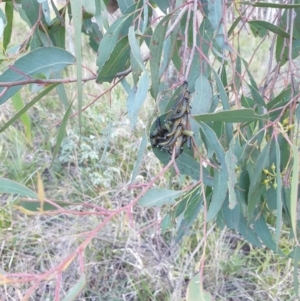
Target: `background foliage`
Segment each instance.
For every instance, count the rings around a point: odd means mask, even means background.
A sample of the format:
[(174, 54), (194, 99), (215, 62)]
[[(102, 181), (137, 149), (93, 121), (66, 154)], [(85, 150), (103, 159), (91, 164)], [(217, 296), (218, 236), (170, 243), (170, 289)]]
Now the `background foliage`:
[[(173, 240), (177, 243), (201, 230), (203, 241), (194, 255), (199, 255), (199, 273), (189, 282), (185, 296), (187, 300), (212, 300), (204, 281), (209, 239), (209, 224), (216, 222), (220, 229), (233, 229), (255, 248), (266, 248), (288, 260), (293, 257), (294, 268), (293, 281), (296, 295), (298, 291), (297, 269), (299, 257), (298, 228), (298, 181), (299, 173), (298, 130), (300, 114), (298, 105), (299, 89), (298, 77), (300, 34), (300, 4), (296, 0), (292, 5), (269, 2), (246, 3), (214, 1), (67, 1), (59, 6), (52, 1), (25, 0), (21, 1), (7, 1), (2, 4), (0, 12), (1, 57), (0, 104), (9, 110), (1, 120), (0, 132), (9, 134), (14, 151), (10, 154), (6, 145), (2, 156), (9, 164), (0, 180), (0, 189), (3, 194), (3, 201), (10, 209), (9, 213), (40, 218), (55, 217), (64, 221), (68, 216), (99, 217), (101, 222), (92, 222), (90, 227), (59, 262), (37, 274), (12, 272), (6, 265), (1, 272), (0, 284), (26, 283), (22, 290), (23, 300), (28, 299), (44, 281), (55, 278), (56, 288), (53, 293), (55, 300), (72, 300), (83, 291), (87, 281), (86, 263), (83, 254), (89, 254), (88, 247), (106, 225), (121, 216), (132, 224), (132, 213), (138, 205), (152, 209), (157, 216), (152, 223), (161, 225), (161, 232), (166, 235), (175, 229)], [(149, 135), (155, 128), (154, 120), (160, 115), (163, 121), (179, 96), (185, 79), (192, 94), (190, 123), (194, 134), (192, 151), (185, 147), (182, 153), (177, 159), (156, 147), (150, 150)], [(52, 185), (58, 187), (69, 172), (75, 172), (78, 180), (74, 185), (78, 191), (65, 197), (47, 195), (45, 176), (52, 177)], [(108, 202), (104, 197), (113, 186), (122, 183), (131, 193), (129, 203)], [(35, 145), (47, 144), (48, 154), (44, 163), (24, 160), (20, 146), (20, 135), (26, 139), (28, 156), (37, 157), (39, 150)], [(80, 273), (66, 292), (62, 289), (64, 272), (77, 261)], [(121, 122), (114, 124), (113, 107), (121, 107), (124, 94), (126, 99), (126, 110), (120, 114)], [(132, 150), (133, 161), (119, 155), (118, 149), (128, 145)], [(19, 36), (14, 20), (19, 15), (27, 32)], [(154, 158), (149, 158), (149, 149), (163, 165), (150, 173)], [(4, 209), (1, 226), (5, 230), (12, 225)], [(146, 220), (142, 223), (147, 230), (152, 224), (143, 214), (137, 214), (137, 219)], [(133, 131), (141, 138), (140, 146), (130, 140)], [(121, 14), (112, 20), (106, 10), (113, 14), (118, 7)], [(120, 136), (124, 122), (131, 126)], [(258, 45), (249, 51), (250, 45), (254, 39)], [(140, 295), (128, 298), (144, 299), (144, 290)], [(118, 144), (112, 145), (113, 137), (121, 139)], [(283, 245), (287, 238), (291, 241), (288, 248)], [(85, 114), (91, 119), (88, 127)], [(199, 214), (203, 220), (199, 225)], [(253, 64), (261, 60), (263, 64)], [(47, 131), (40, 130), (45, 125)], [(102, 128), (99, 134), (98, 123)]]

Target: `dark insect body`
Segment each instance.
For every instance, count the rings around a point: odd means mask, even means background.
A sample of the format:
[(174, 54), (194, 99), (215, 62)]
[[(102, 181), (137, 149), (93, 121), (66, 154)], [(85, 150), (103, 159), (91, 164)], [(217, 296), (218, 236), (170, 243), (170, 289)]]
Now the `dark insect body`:
[(159, 147), (163, 150), (167, 150), (169, 154), (175, 153), (175, 159), (183, 152), (183, 147), (186, 142), (188, 149), (191, 149), (191, 137), (194, 133), (190, 129), (189, 116), (191, 107), (190, 106), (190, 93), (188, 90), (188, 83), (186, 80), (183, 84), (183, 88), (184, 90), (182, 94), (176, 102), (171, 111), (168, 119), (164, 121), (164, 123), (162, 126), (160, 117), (157, 118), (155, 122), (155, 129), (150, 135), (150, 139), (152, 147)]

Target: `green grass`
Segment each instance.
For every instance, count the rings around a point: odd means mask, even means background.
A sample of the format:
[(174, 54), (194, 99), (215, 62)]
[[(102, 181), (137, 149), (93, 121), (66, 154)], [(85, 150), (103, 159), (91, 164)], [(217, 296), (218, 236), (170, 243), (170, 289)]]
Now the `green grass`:
[[(111, 100), (105, 95), (83, 113), (83, 125), (80, 132), (76, 117), (69, 121), (67, 133), (57, 157), (51, 165), (58, 127), (51, 126), (63, 118), (64, 108), (54, 94), (44, 99), (34, 108), (29, 111), (32, 122), (33, 146), (27, 145), (22, 124), (17, 122), (0, 135), (0, 174), (4, 177), (26, 185), (36, 191), (38, 170), (42, 176), (47, 198), (54, 201), (61, 200), (73, 202), (85, 201), (110, 209), (128, 204), (135, 195), (128, 187), (143, 131), (154, 108), (154, 100), (149, 98), (141, 111), (136, 129), (131, 129), (126, 113), (126, 95), (120, 85), (111, 93)], [(85, 251), (85, 270), (87, 277), (87, 286), (76, 300), (101, 300), (106, 301), (137, 300), (176, 301), (183, 300), (188, 281), (198, 272), (200, 258), (203, 251), (202, 216), (198, 219), (187, 236), (178, 245), (174, 245), (175, 228), (160, 236), (159, 228), (151, 227), (140, 233), (141, 229), (162, 217), (168, 210), (155, 208), (148, 210), (136, 207), (133, 212), (134, 226), (130, 225), (126, 214), (121, 214), (116, 217), (100, 231)], [(246, 243), (236, 234), (230, 231), (217, 229), (214, 224), (209, 224), (205, 266), (204, 288), (212, 294), (216, 300), (246, 301), (251, 300), (295, 300), (293, 284), (293, 269), (290, 259), (280, 257), (265, 249), (256, 249)], [(102, 220), (95, 215), (81, 216), (63, 214), (55, 216), (27, 216), (12, 207), (16, 196), (1, 195), (0, 226), (1, 245), (0, 249), (1, 269), (11, 273), (42, 273), (58, 264), (80, 245), (85, 237), (84, 233), (93, 230)], [(148, 146), (137, 182), (145, 183), (161, 170), (161, 165)], [(31, 283), (0, 286), (0, 300), (19, 300), (19, 293), (24, 293)], [(63, 296), (74, 284), (79, 277), (78, 261), (75, 260), (62, 275)], [(51, 281), (42, 283), (30, 300), (53, 300), (56, 283)], [(93, 83), (87, 83), (84, 87), (84, 101), (86, 105), (107, 86), (102, 87)], [(8, 100), (1, 108), (0, 125), (13, 116), (14, 111)], [(159, 182), (159, 186), (179, 185), (179, 177), (173, 178), (169, 174)], [(70, 85), (65, 88), (70, 101), (75, 96), (75, 85)], [(95, 55), (86, 48), (84, 65), (93, 65), (89, 59)], [(282, 245), (289, 249), (288, 233), (284, 233)], [(22, 94), (25, 99), (30, 94), (23, 88)], [(259, 73), (259, 67), (253, 73)]]

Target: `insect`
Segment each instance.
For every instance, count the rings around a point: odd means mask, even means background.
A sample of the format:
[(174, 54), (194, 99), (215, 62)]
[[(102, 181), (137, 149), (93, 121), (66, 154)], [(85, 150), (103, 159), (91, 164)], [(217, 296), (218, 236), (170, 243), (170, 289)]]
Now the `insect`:
[[(185, 113), (190, 113), (190, 107), (189, 103), (190, 93), (188, 90), (186, 93), (185, 91), (185, 95), (182, 102), (178, 105), (181, 106), (176, 110), (175, 114), (171, 114), (170, 120), (175, 120), (183, 117)], [(175, 111), (176, 108), (173, 108), (175, 109), (171, 111)]]
[(180, 103), (182, 103), (185, 98), (186, 94), (187, 91), (189, 93), (187, 89), (188, 89), (188, 83), (187, 81), (183, 81), (185, 82), (183, 83), (185, 91), (184, 92), (180, 98), (175, 104), (172, 108), (173, 111)]
[(169, 154), (173, 154), (174, 151), (176, 159), (183, 151), (183, 147), (186, 142), (188, 149), (191, 149), (191, 137), (195, 134), (190, 129), (189, 123), (190, 105), (190, 93), (188, 90), (188, 83), (186, 80), (183, 84), (184, 91), (175, 104), (172, 108), (168, 118), (164, 122), (162, 126), (160, 117), (157, 118), (155, 122), (155, 129), (150, 135), (152, 147), (156, 146), (161, 148), (161, 150), (167, 150)]
[(164, 137), (167, 132), (168, 134), (169, 125), (167, 126), (162, 126), (161, 123), (160, 117), (158, 117), (155, 122), (155, 126), (156, 126), (155, 130), (150, 134), (150, 138), (151, 144), (154, 148), (156, 146), (159, 144), (160, 140), (165, 139)]
[(165, 148), (169, 147), (175, 143), (177, 138), (181, 135), (182, 131), (182, 125), (179, 125), (176, 130), (174, 134), (170, 137), (169, 138), (167, 141), (159, 143), (159, 146), (163, 148), (161, 149), (165, 149)]
[(177, 158), (183, 151), (183, 146), (187, 139), (187, 137), (182, 135), (179, 137), (178, 137), (175, 144), (169, 148), (168, 153), (172, 155), (172, 152), (175, 151), (175, 158)]
[(170, 130), (166, 135), (165, 133), (165, 137), (169, 137), (175, 134), (176, 130), (179, 125), (181, 125), (181, 119), (178, 119), (174, 121)]
[(164, 127), (161, 126), (161, 124), (160, 117), (158, 117), (155, 122), (156, 126), (155, 130), (150, 134), (150, 138), (154, 138), (159, 136), (163, 137), (166, 132), (168, 132), (168, 129)]

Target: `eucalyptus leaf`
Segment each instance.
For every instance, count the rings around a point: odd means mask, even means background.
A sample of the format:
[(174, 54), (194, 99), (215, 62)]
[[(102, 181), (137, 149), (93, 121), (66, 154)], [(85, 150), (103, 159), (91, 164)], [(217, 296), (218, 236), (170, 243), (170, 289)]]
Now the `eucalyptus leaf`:
[(116, 44), (112, 52), (111, 53), (109, 58), (99, 70), (98, 75), (96, 81), (97, 83), (110, 82), (114, 79), (117, 73), (120, 72), (124, 71), (129, 67), (130, 49), (129, 41), (127, 36), (125, 36), (119, 40)]
[(4, 29), (3, 36), (3, 47), (5, 51), (11, 40), (13, 24), (14, 8), (13, 3), (11, 2), (6, 2), (5, 7), (5, 16), (7, 20), (7, 23)]
[(99, 54), (97, 58), (97, 62), (96, 63), (99, 68), (99, 72), (100, 71), (111, 56), (113, 51), (116, 47), (118, 41), (124, 37), (128, 33), (128, 29), (131, 25), (134, 14), (132, 12), (131, 14), (125, 15), (117, 19), (109, 28), (105, 34), (100, 42), (98, 52)]
[[(68, 52), (60, 48), (54, 47), (42, 47), (35, 50), (25, 55), (16, 61), (12, 66), (12, 67), (3, 72), (0, 76), (0, 82), (13, 82), (22, 81), (39, 74), (43, 74), (48, 78), (53, 72), (57, 72), (68, 66), (75, 63), (75, 57)], [(24, 86), (22, 84), (17, 86), (13, 86), (8, 88), (0, 98), (0, 105), (2, 104)], [(0, 87), (0, 93), (3, 93), (5, 87)]]
[(236, 173), (236, 168), (238, 160), (237, 158), (238, 154), (236, 154), (236, 144), (238, 144), (238, 140), (234, 138), (230, 143), (229, 148), (225, 155), (225, 160), (227, 168), (228, 175), (228, 182), (229, 202), (229, 208), (232, 209), (237, 205), (237, 201), (236, 196), (235, 187), (238, 180)]
[(128, 113), (129, 116), (132, 129), (135, 127), (137, 120), (138, 113), (147, 96), (149, 84), (149, 77), (147, 71), (144, 71), (141, 76), (139, 81), (137, 87), (133, 87), (132, 91), (129, 96), (128, 99), (127, 103)]
[(263, 169), (268, 169), (270, 164), (269, 161), (270, 150), (272, 142), (272, 140), (270, 140), (265, 146), (258, 157), (255, 166), (253, 173), (250, 177), (250, 184), (248, 196), (248, 215), (250, 219), (251, 220), (252, 220), (254, 212), (254, 208), (255, 209), (257, 204), (261, 202), (261, 196), (263, 185), (261, 182), (262, 177), (263, 173)]
[(259, 20), (255, 20), (251, 21), (248, 21), (248, 23), (254, 35), (255, 36), (259, 36), (262, 38), (266, 35), (268, 31), (270, 31), (276, 34), (281, 37), (289, 39), (290, 38), (290, 34), (286, 32), (279, 27), (271, 23), (265, 21)]
[(138, 202), (140, 206), (147, 207), (151, 207), (155, 206), (156, 207), (160, 207), (166, 204), (173, 204), (175, 203), (175, 199), (182, 195), (184, 191), (177, 191), (168, 189), (158, 188), (153, 188), (148, 190), (144, 196), (140, 198), (139, 202)]
[(142, 162), (143, 157), (147, 146), (147, 135), (146, 131), (145, 131), (142, 137), (142, 139), (139, 150), (137, 156), (137, 157), (132, 173), (131, 179), (131, 183), (133, 183), (135, 180), (139, 172)]
[(192, 278), (189, 283), (187, 289), (186, 301), (212, 301), (213, 299), (211, 295), (207, 290), (206, 292), (200, 284), (200, 280), (199, 273), (197, 273), (197, 275)]
[(169, 14), (163, 18), (158, 24), (152, 36), (150, 44), (150, 55), (151, 53), (150, 66), (151, 73), (152, 89), (151, 87), (153, 97), (156, 98), (158, 93), (160, 79), (159, 75), (160, 69), (160, 62), (164, 43), (162, 42), (165, 40), (165, 36), (167, 29), (169, 20), (170, 20), (173, 14)]
[(257, 235), (261, 240), (269, 249), (279, 253), (279, 254), (284, 255), (282, 251), (280, 250), (278, 250), (277, 246), (273, 239), (268, 227), (267, 223), (264, 217), (264, 215), (256, 210), (256, 214), (258, 217), (253, 222), (255, 231)]
[(251, 122), (261, 120), (268, 120), (268, 116), (267, 114), (263, 115), (257, 115), (253, 109), (239, 109), (235, 110), (231, 110), (212, 113), (202, 114), (204, 115), (193, 116), (194, 119), (198, 122), (206, 122), (217, 121), (231, 123), (247, 122)]
[[(207, 214), (207, 221), (212, 220), (218, 213), (221, 208), (226, 196), (227, 192), (227, 187), (228, 175), (225, 158), (225, 153), (217, 137), (211, 128), (205, 124), (201, 122), (200, 127), (202, 136), (208, 146), (209, 143), (212, 150), (216, 155), (218, 160), (217, 166), (213, 170), (214, 175), (213, 180), (213, 191), (212, 198)], [(213, 159), (212, 155), (210, 159)]]
[(206, 113), (208, 113), (212, 103), (212, 89), (210, 84), (207, 78), (202, 74), (200, 74), (195, 83), (195, 92), (193, 96), (192, 107), (192, 114), (194, 115), (198, 115)]

